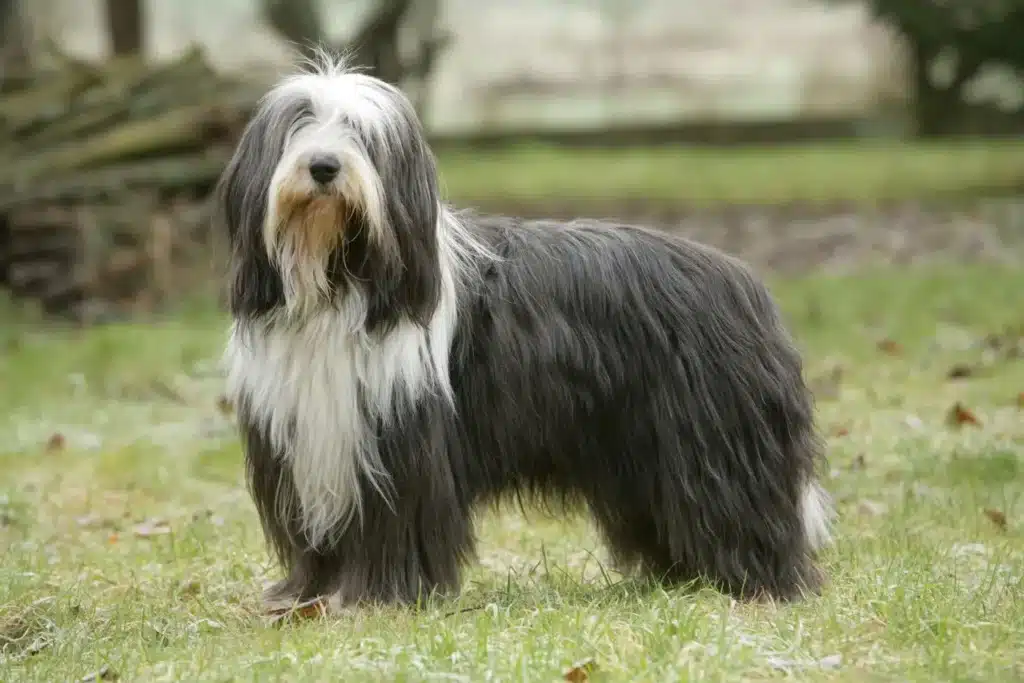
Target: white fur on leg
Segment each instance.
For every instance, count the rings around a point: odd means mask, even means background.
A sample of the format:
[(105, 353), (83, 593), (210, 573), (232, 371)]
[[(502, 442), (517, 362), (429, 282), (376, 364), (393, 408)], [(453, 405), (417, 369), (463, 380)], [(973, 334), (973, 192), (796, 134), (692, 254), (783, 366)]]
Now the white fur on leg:
[(829, 494), (815, 481), (810, 481), (805, 484), (801, 500), (801, 516), (803, 524), (804, 532), (812, 549), (816, 550), (831, 542), (830, 528), (833, 512), (832, 504)]

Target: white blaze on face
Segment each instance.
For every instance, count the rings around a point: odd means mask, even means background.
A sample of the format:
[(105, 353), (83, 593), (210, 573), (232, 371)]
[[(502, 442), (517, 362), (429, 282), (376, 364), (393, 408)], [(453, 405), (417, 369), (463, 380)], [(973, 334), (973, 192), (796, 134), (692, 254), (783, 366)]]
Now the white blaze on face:
[[(330, 285), (327, 275), (331, 255), (340, 246), (347, 230), (368, 230), (368, 236), (385, 256), (394, 256), (394, 242), (389, 236), (383, 184), (370, 155), (370, 149), (385, 162), (389, 155), (389, 141), (397, 138), (402, 112), (392, 88), (365, 75), (346, 72), (339, 67), (327, 66), (317, 73), (301, 74), (285, 80), (267, 95), (267, 106), (273, 107), (301, 101), (309, 103), (307, 114), (291, 124), (284, 149), (272, 176), (263, 235), (269, 258), (282, 274), (287, 305), (292, 312), (308, 312), (329, 295)], [(337, 166), (337, 173), (327, 182), (318, 182), (312, 170), (316, 162), (326, 159)]]

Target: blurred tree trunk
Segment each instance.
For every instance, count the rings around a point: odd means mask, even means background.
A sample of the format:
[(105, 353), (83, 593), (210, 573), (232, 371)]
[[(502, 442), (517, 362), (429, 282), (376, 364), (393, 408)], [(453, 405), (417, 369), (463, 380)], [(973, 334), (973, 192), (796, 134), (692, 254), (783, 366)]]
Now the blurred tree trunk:
[[(366, 19), (347, 44), (340, 45), (331, 42), (323, 25), (323, 20), (317, 0), (261, 0), (263, 14), (267, 22), (286, 40), (291, 43), (306, 57), (312, 56), (318, 49), (347, 54), (352, 65), (363, 68), (378, 78), (398, 86), (410, 85), (409, 80), (417, 81), (419, 96), (415, 98), (419, 112), (425, 103), (424, 90), (441, 51), (448, 44), (449, 36), (440, 34), (436, 29), (440, 5), (439, 0), (377, 0)], [(403, 59), (400, 41), (401, 29), (407, 20), (415, 34), (416, 50), (411, 60)]]
[(289, 42), (307, 58), (313, 57), (318, 47), (329, 47), (318, 3), (314, 0), (262, 0), (262, 12), (265, 19), (285, 40)]
[(372, 14), (352, 39), (350, 47), (356, 63), (360, 66), (368, 67), (373, 75), (392, 84), (400, 84), (406, 75), (406, 69), (401, 57), (399, 35), (402, 21), (412, 4), (412, 0), (378, 0)]
[(407, 88), (411, 90), (411, 95), (416, 111), (421, 113), (426, 111), (429, 105), (430, 79), (442, 48), (447, 44), (449, 37), (442, 34), (438, 27), (441, 13), (441, 0), (417, 0), (411, 9), (409, 22), (419, 42), (414, 67), (411, 73), (406, 74), (406, 80), (414, 79), (415, 83), (408, 83)]
[(913, 101), (915, 122), (918, 137), (938, 137), (954, 133), (961, 122), (965, 105), (964, 88), (979, 72), (984, 61), (960, 49), (950, 83), (943, 85), (936, 83), (932, 74), (932, 68), (940, 54), (940, 48), (921, 41), (912, 41), (911, 54), (913, 73)]
[(0, 0), (0, 91), (12, 72), (23, 75), (27, 73), (30, 61), (29, 56), (29, 44), (26, 26), (19, 0)]
[(144, 40), (145, 18), (144, 0), (105, 0), (106, 19), (113, 55), (144, 54)]

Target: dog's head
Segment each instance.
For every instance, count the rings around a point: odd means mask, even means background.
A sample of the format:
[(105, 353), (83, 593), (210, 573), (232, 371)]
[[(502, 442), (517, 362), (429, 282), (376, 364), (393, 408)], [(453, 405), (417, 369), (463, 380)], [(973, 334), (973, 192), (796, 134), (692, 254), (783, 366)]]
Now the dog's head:
[(282, 311), (291, 316), (303, 316), (325, 307), (358, 303), (366, 325), (400, 318), (425, 319), (436, 302), (439, 290), (437, 228), (440, 204), (436, 165), (413, 106), (398, 88), (365, 74), (347, 69), (340, 61), (324, 56), (306, 69), (281, 81), (262, 98), (219, 182), (219, 209), (231, 238), (233, 256), (232, 309), (236, 315), (253, 316)]

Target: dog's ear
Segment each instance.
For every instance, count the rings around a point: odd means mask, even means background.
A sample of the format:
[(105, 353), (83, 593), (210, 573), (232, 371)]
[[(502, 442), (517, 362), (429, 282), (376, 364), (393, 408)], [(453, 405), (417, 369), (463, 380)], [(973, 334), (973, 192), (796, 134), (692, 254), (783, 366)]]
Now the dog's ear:
[(371, 298), (371, 309), (376, 305), (389, 309), (386, 318), (397, 314), (425, 325), (438, 302), (441, 291), (438, 234), (441, 203), (437, 165), (419, 120), (405, 96), (390, 86), (381, 86), (390, 88), (396, 101), (395, 110), (389, 114), (399, 119), (384, 128), (389, 138), (384, 149), (372, 149), (371, 155), (379, 173), (383, 191), (384, 211), (397, 258), (388, 284), (376, 283)]
[(273, 173), (282, 155), (291, 127), (311, 107), (307, 99), (278, 97), (262, 100), (244, 130), (234, 153), (221, 175), (214, 193), (216, 217), (226, 227), (230, 241), (232, 258), (229, 295), (233, 314), (253, 315), (265, 312), (283, 301), (283, 284), (271, 264), (264, 244), (263, 229), (267, 216), (269, 192)]

